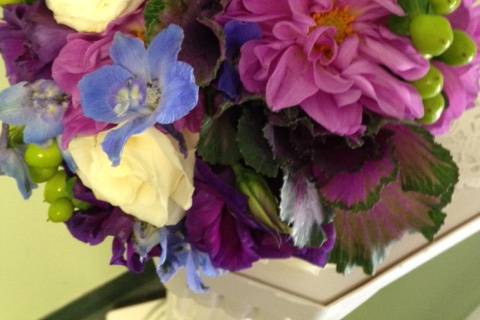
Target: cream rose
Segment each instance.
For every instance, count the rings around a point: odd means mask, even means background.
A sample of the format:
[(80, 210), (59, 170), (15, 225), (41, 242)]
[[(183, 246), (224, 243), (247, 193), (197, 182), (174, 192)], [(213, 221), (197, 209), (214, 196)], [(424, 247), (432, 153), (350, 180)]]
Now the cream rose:
[(184, 157), (178, 150), (178, 144), (169, 137), (156, 129), (152, 128), (139, 135), (132, 136), (128, 141), (123, 150), (120, 165), (116, 167), (112, 166), (110, 161), (100, 146), (106, 135), (105, 131), (96, 136), (83, 137), (72, 140), (68, 149), (74, 161), (78, 168), (77, 173), (84, 185), (90, 188), (98, 199), (119, 207), (125, 212), (158, 227), (176, 224), (183, 218), (185, 211), (191, 207), (194, 189), (193, 182), (193, 176), (195, 157), (194, 147), (199, 135), (185, 134), (189, 146), (188, 157)]
[(107, 27), (109, 23), (118, 18), (136, 10), (146, 0), (46, 0), (47, 7), (54, 13), (55, 20), (59, 23), (66, 25), (80, 32), (103, 32)]

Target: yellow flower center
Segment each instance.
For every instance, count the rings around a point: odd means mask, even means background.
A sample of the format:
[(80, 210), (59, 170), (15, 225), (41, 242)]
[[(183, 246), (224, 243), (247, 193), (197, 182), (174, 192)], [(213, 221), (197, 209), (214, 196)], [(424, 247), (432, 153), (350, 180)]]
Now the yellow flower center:
[(353, 23), (356, 17), (350, 10), (348, 6), (344, 6), (342, 7), (336, 7), (328, 12), (318, 13), (313, 13), (312, 17), (314, 20), (317, 27), (324, 26), (331, 26), (336, 28), (336, 32), (335, 41), (340, 44), (348, 37), (354, 33), (353, 27)]

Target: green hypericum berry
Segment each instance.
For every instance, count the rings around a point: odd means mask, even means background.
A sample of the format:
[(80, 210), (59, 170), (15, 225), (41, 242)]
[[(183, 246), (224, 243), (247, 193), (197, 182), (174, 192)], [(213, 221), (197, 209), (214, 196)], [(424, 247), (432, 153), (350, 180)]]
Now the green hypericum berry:
[(48, 168), (41, 168), (29, 167), (29, 171), (30, 175), (31, 178), (34, 183), (41, 183), (49, 181), (58, 171), (58, 167)]
[(412, 83), (415, 87), (423, 99), (427, 99), (432, 98), (441, 93), (444, 83), (444, 79), (443, 75), (440, 70), (435, 67), (431, 65), (429, 70), (427, 74), (422, 78)]
[(439, 120), (445, 108), (446, 103), (445, 99), (442, 94), (440, 94), (432, 98), (423, 101), (424, 107), (424, 117), (419, 121), (425, 125), (429, 125), (433, 124)]
[(51, 204), (49, 209), (48, 212), (49, 221), (57, 223), (62, 223), (66, 222), (72, 217), (74, 209), (72, 202), (67, 198), (62, 198), (57, 200)]
[(458, 30), (454, 30), (454, 39), (452, 44), (438, 59), (447, 64), (453, 66), (463, 66), (471, 63), (477, 54), (477, 46), (473, 39), (466, 33), (462, 31)]
[(462, 1), (463, 0), (430, 0), (430, 2), (432, 6), (433, 12), (440, 15), (448, 15), (454, 12), (460, 5)]
[(32, 167), (45, 168), (49, 168), (58, 167), (62, 162), (63, 158), (60, 150), (55, 142), (46, 147), (42, 147), (32, 144), (28, 145), (25, 154), (25, 160), (28, 165)]
[(69, 193), (67, 189), (67, 177), (65, 171), (59, 171), (55, 176), (46, 183), (44, 191), (44, 198), (46, 202), (51, 203), (55, 202), (57, 199), (64, 198), (68, 198), (70, 197)]
[(449, 21), (444, 17), (436, 15), (428, 15), (425, 14), (416, 16), (411, 22), (410, 27), (410, 32), (413, 44), (418, 51), (427, 58), (438, 56), (445, 52), (449, 48), (453, 41), (453, 31)]

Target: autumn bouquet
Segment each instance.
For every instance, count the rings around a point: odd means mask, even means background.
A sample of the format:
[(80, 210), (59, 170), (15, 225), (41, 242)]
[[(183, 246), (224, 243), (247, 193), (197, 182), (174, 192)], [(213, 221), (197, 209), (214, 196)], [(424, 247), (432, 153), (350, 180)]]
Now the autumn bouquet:
[(474, 105), (479, 86), (480, 11), (471, 0), (73, 0), (3, 1), (3, 21), (0, 26), (0, 47), (11, 86), (0, 93), (0, 118), (2, 125), (0, 152), (0, 172), (15, 179), (25, 199), (43, 182), (45, 201), (49, 203), (48, 221), (64, 223), (74, 237), (93, 246), (113, 237), (111, 264), (124, 265), (134, 272), (141, 272), (146, 262), (156, 257), (159, 279), (167, 282), (179, 268), (186, 268), (189, 287), (198, 292), (206, 289), (199, 276), (214, 276), (249, 268), (258, 260), (297, 257), (321, 267), (330, 262), (342, 273), (358, 265), (371, 274), (384, 256), (388, 246), (408, 232), (419, 232), (431, 240), (444, 222), (443, 208), (450, 202), (459, 173), (448, 150), (435, 142), (434, 136), (446, 133), (453, 122)]

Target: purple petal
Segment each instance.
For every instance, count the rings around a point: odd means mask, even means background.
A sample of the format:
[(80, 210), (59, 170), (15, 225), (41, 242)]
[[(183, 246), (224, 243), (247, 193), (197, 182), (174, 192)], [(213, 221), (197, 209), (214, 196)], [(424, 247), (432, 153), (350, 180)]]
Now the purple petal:
[(361, 208), (368, 208), (374, 205), (379, 199), (380, 192), (385, 185), (391, 182), (395, 179), (397, 171), (396, 165), (389, 152), (384, 151), (383, 156), (379, 159), (373, 159), (365, 163), (358, 171), (352, 172), (343, 172), (337, 174), (319, 189), (321, 195), (324, 200), (331, 204), (340, 206), (347, 209), (353, 210)]

